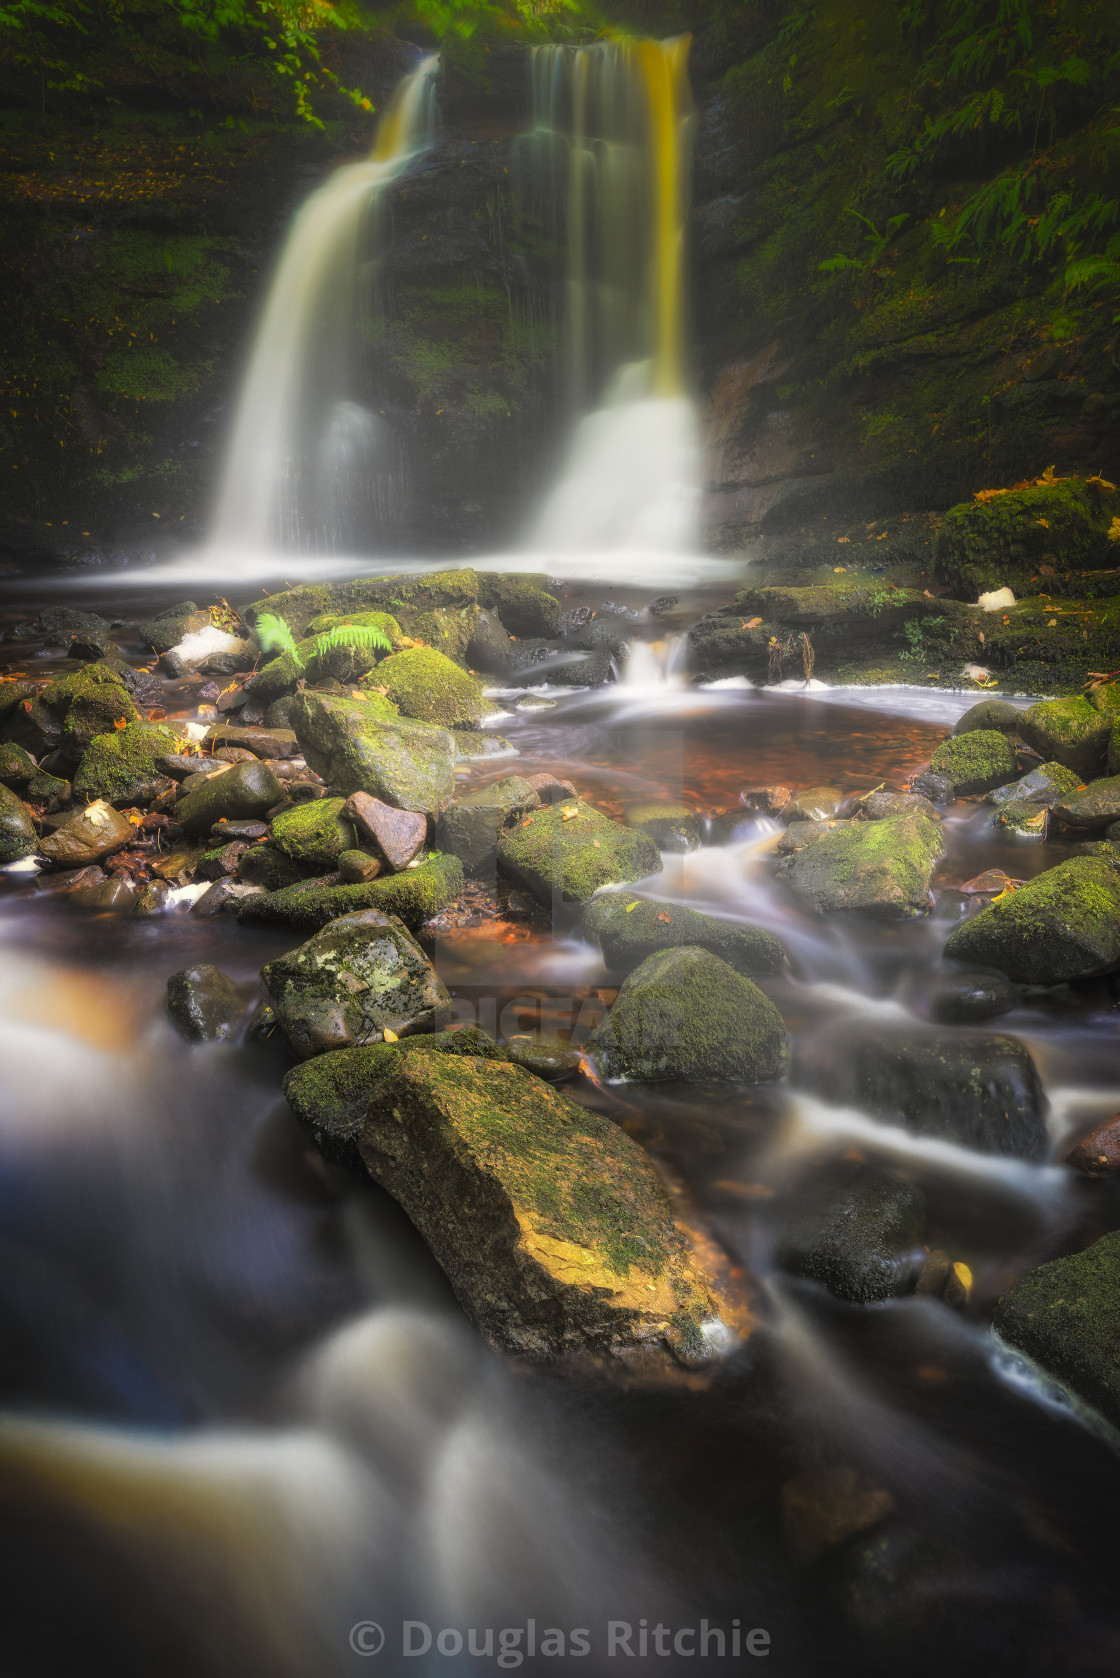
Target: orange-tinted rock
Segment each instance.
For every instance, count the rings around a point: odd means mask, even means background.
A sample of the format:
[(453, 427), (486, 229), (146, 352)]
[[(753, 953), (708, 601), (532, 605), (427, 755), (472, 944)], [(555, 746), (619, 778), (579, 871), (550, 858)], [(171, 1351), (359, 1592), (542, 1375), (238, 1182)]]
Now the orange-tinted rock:
[(1067, 1163), (1083, 1173), (1092, 1176), (1108, 1176), (1120, 1171), (1120, 1112), (1078, 1142), (1067, 1157)]

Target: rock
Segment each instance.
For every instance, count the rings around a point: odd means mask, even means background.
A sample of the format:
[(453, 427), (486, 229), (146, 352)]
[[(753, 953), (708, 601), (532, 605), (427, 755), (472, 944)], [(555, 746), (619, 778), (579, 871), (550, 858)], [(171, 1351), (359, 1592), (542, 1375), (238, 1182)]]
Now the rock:
[(1006, 735), (998, 731), (978, 729), (947, 739), (933, 752), (930, 769), (952, 781), (957, 797), (989, 791), (1019, 778), (1019, 765), (1014, 749)]
[(791, 788), (781, 782), (768, 785), (751, 787), (744, 790), (740, 796), (745, 810), (770, 815), (779, 815), (795, 797)]
[(301, 755), (301, 750), (295, 731), (290, 728), (247, 727), (230, 724), (216, 724), (208, 729), (203, 742), (211, 750), (222, 748), (238, 749), (249, 752), (259, 759), (288, 759)]
[(782, 808), (781, 817), (784, 823), (807, 821), (824, 821), (836, 818), (847, 800), (847, 796), (838, 788), (831, 786), (819, 786), (800, 791)]
[(40, 769), (27, 784), (26, 793), (28, 799), (44, 806), (48, 812), (54, 812), (71, 804), (71, 785), (68, 780), (46, 773)]
[(359, 884), (366, 883), (378, 877), (382, 873), (383, 864), (379, 858), (365, 851), (353, 849), (342, 853), (338, 860), (338, 873), (343, 884)]
[(74, 778), (74, 797), (83, 801), (102, 799), (117, 805), (146, 804), (167, 786), (167, 774), (163, 766), (175, 737), (174, 729), (167, 724), (136, 722), (118, 730), (96, 736), (85, 750)]
[(1069, 826), (1087, 829), (1104, 829), (1120, 818), (1120, 776), (1093, 781), (1085, 790), (1066, 794), (1053, 807), (1055, 817)]
[(854, 819), (835, 819), (824, 821), (796, 821), (787, 826), (779, 837), (775, 847), (776, 854), (780, 857), (792, 855), (832, 833), (855, 826)]
[(177, 653), (169, 650), (161, 655), (158, 660), (158, 668), (162, 675), (174, 680), (178, 680), (191, 674), (191, 665)]
[(17, 786), (26, 786), (28, 782), (37, 772), (36, 759), (22, 747), (13, 742), (0, 744), (0, 782), (10, 787)]
[(227, 842), (233, 839), (239, 839), (253, 842), (268, 838), (270, 833), (269, 825), (265, 821), (243, 820), (231, 820), (223, 817), (211, 831), (211, 839), (215, 842)]
[(954, 736), (959, 736), (975, 730), (1000, 732), (1014, 738), (1018, 736), (1023, 712), (1007, 701), (1000, 699), (984, 699), (974, 705), (958, 719), (952, 731)]
[(338, 917), (295, 951), (265, 965), (261, 974), (277, 1019), (299, 1059), (378, 1040), (386, 1028), (398, 1035), (438, 1027), (451, 1013), (450, 995), (415, 941), (397, 918), (370, 908)]
[(596, 1030), (592, 1041), (609, 1077), (648, 1082), (677, 1080), (700, 1083), (755, 1083), (776, 1079), (785, 1069), (788, 1043), (781, 1015), (761, 990), (708, 950), (683, 945), (648, 956), (626, 979), (609, 1014)]
[(505, 1039), (504, 1047), (510, 1061), (538, 1077), (550, 1082), (559, 1082), (571, 1076), (580, 1068), (581, 1054), (557, 1037), (539, 1033), (532, 1035), (518, 1035)]
[(856, 1304), (869, 1304), (911, 1292), (921, 1267), (925, 1206), (924, 1195), (912, 1185), (859, 1161), (833, 1160), (808, 1183), (796, 1186), (796, 1204), (780, 1238), (776, 1261), (786, 1271), (815, 1280), (837, 1296)]
[(462, 731), (455, 736), (456, 758), (458, 762), (484, 761), (492, 758), (517, 756), (521, 753), (507, 738), (490, 732)]
[(190, 914), (203, 917), (225, 912), (237, 912), (248, 902), (265, 895), (257, 885), (249, 883), (236, 882), (228, 878), (220, 878), (192, 904)]
[(931, 903), (930, 882), (934, 867), (946, 849), (939, 828), (924, 816), (918, 815), (855, 824), (829, 832), (778, 864), (777, 875), (819, 912), (861, 911), (886, 919), (908, 918), (926, 912)]
[(581, 927), (584, 937), (600, 946), (606, 966), (614, 972), (628, 973), (656, 951), (687, 945), (707, 950), (744, 975), (755, 977), (775, 974), (785, 966), (786, 950), (775, 937), (761, 929), (718, 918), (685, 906), (632, 897), (629, 893), (605, 891), (595, 896), (584, 911)]
[[(214, 759), (220, 763), (233, 763), (256, 760), (259, 755), (240, 747), (221, 746), (214, 751)], [(285, 761), (265, 758), (261, 760), (268, 762), (274, 773), (278, 773), (274, 764)]]
[(453, 802), (441, 815), (437, 828), (437, 841), (442, 849), (458, 856), (469, 874), (493, 873), (499, 836), (513, 821), (541, 807), (539, 795), (526, 779), (515, 775), (468, 793)]
[(952, 803), (955, 795), (953, 783), (947, 776), (936, 773), (931, 769), (913, 777), (910, 783), (911, 791), (926, 798), (936, 805), (943, 806)]
[(271, 825), (272, 842), (296, 863), (305, 875), (320, 875), (336, 867), (342, 854), (355, 848), (357, 842), (353, 821), (346, 816), (347, 801), (341, 798), (325, 798), (296, 806), (275, 817)]
[(868, 1530), (896, 1509), (895, 1499), (888, 1489), (871, 1481), (857, 1468), (846, 1463), (797, 1473), (782, 1484), (781, 1509), (783, 1532), (794, 1559), (801, 1563), (812, 1563), (856, 1534)]
[(662, 852), (685, 853), (700, 848), (702, 824), (701, 818), (687, 806), (668, 803), (645, 803), (626, 807), (626, 818), (628, 825), (649, 835)]
[(263, 817), (282, 797), (282, 785), (264, 764), (257, 762), (237, 764), (226, 770), (215, 772), (178, 802), (175, 808), (175, 818), (187, 834), (206, 834), (223, 816), (229, 819), (251, 819)]
[(51, 863), (59, 867), (73, 867), (98, 861), (130, 844), (135, 833), (128, 819), (104, 800), (97, 800), (73, 815), (52, 834), (45, 836), (38, 848)]
[(553, 1358), (587, 1349), (627, 1357), (659, 1353), (667, 1345), (686, 1363), (706, 1361), (709, 1329), (722, 1312), (718, 1287), (676, 1223), (663, 1187), (649, 1157), (613, 1122), (564, 1098), (548, 1084), (504, 1060), (437, 1052), (432, 1039), (412, 1038), (397, 1044), (341, 1051), (293, 1070), (285, 1090), (293, 1111), (329, 1157), (359, 1158), (372, 1177), (399, 1201), (445, 1271), (464, 1309), (494, 1348), (528, 1358)]
[(867, 820), (878, 821), (904, 815), (922, 815), (933, 822), (941, 819), (932, 801), (920, 795), (912, 793), (899, 793), (880, 790), (867, 795), (859, 801), (859, 810)]
[(117, 726), (138, 722), (139, 715), (125, 686), (116, 672), (98, 663), (51, 683), (41, 695), (41, 704), (59, 724), (59, 737), (56, 742), (76, 761), (97, 735), (114, 732)]
[(603, 885), (624, 883), (661, 872), (661, 854), (650, 838), (609, 819), (581, 800), (535, 811), (499, 836), (497, 854), (500, 871), (533, 893), (547, 908), (558, 902), (583, 904)]
[(544, 772), (522, 777), (536, 793), (542, 805), (549, 805), (566, 800), (575, 801), (579, 796), (573, 783), (568, 780), (559, 778), (548, 772)]
[(396, 808), (360, 790), (351, 794), (344, 808), (345, 816), (372, 841), (384, 862), (394, 873), (405, 869), (426, 843), (428, 823), (425, 815), (418, 811)]
[(1067, 1164), (1084, 1174), (1095, 1177), (1111, 1176), (1120, 1171), (1120, 1114), (1116, 1114), (1078, 1142), (1067, 1156)]
[(1008, 585), (1023, 592), (1044, 562), (1063, 571), (1085, 568), (1106, 539), (1110, 517), (1109, 497), (1099, 486), (1074, 477), (1007, 492), (981, 503), (973, 500), (952, 507), (941, 516), (934, 557), (936, 574), (966, 598)]
[(511, 637), (496, 616), (485, 610), (481, 610), (466, 649), (466, 659), (471, 670), (479, 670), (490, 676), (505, 676), (510, 666)]
[(167, 982), (167, 1008), (172, 1021), (183, 1036), (192, 1042), (219, 1041), (231, 1037), (244, 1011), (239, 987), (233, 979), (215, 966), (203, 964), (186, 968), (172, 975)]
[(464, 883), (462, 866), (458, 859), (433, 852), (426, 862), (395, 875), (383, 875), (365, 884), (336, 885), (320, 880), (302, 881), (253, 899), (245, 908), (245, 918), (273, 920), (307, 931), (322, 927), (343, 915), (370, 908), (399, 917), (413, 932), (440, 912), (462, 892)]
[(39, 838), (35, 823), (22, 802), (7, 786), (0, 784), (0, 864), (8, 864), (33, 855), (39, 848)]
[(1120, 720), (1116, 720), (1109, 737), (1107, 752), (1107, 769), (1110, 776), (1120, 773)]
[(1010, 1011), (1016, 1004), (1016, 993), (1010, 982), (1001, 974), (965, 973), (948, 976), (939, 982), (931, 997), (930, 1010), (934, 1019), (946, 1024), (961, 1024), (978, 1023)]
[(270, 731), (292, 732), (292, 710), (297, 696), (293, 693), (276, 699), (269, 704), (264, 713), (264, 727)]
[(107, 912), (119, 914), (129, 914), (135, 910), (139, 897), (134, 887), (119, 875), (101, 883), (74, 890), (69, 894), (69, 901), (77, 907), (93, 912)]
[(481, 606), (497, 613), (502, 624), (509, 633), (520, 638), (555, 638), (561, 634), (562, 628), (560, 601), (547, 588), (548, 578), (543, 574), (510, 574), (478, 572), (478, 599)]
[(1000, 809), (1013, 805), (1027, 803), (1041, 809), (1052, 807), (1067, 793), (1075, 791), (1080, 784), (1075, 772), (1055, 762), (1044, 764), (1023, 776), (1017, 781), (993, 790), (987, 795), (986, 802)]
[(102, 869), (94, 864), (63, 871), (39, 873), (34, 883), (38, 889), (58, 894), (67, 894), (76, 890), (81, 890), (104, 883), (108, 877)]
[(1098, 1409), (1114, 1427), (1120, 1426), (1120, 1360), (1116, 1357), (1120, 1338), (1120, 1231), (1105, 1235), (1083, 1251), (1050, 1261), (1022, 1278), (996, 1302), (992, 1324), (1006, 1343), (1029, 1356), (1079, 1398)]
[(893, 1031), (846, 1022), (830, 1031), (816, 1034), (801, 1048), (793, 1069), (794, 1081), (833, 1105), (856, 1107), (878, 1122), (901, 1126), (915, 1134), (938, 1137), (979, 1151), (1037, 1161), (1047, 1157), (1046, 1099), (1035, 1064), (1026, 1046), (1011, 1036), (939, 1032), (932, 1029)]
[(242, 882), (259, 886), (266, 892), (277, 892), (302, 879), (299, 865), (272, 843), (253, 844), (239, 859), (238, 876)]
[(155, 879), (147, 883), (141, 890), (137, 900), (135, 912), (140, 915), (153, 915), (161, 913), (168, 907), (172, 888), (167, 882), (161, 879)]
[(1017, 983), (1051, 985), (1111, 972), (1120, 964), (1120, 870), (1107, 856), (1095, 855), (1069, 858), (994, 902), (956, 928), (945, 943), (944, 954), (952, 959), (996, 968)]
[(476, 725), (498, 708), (483, 695), (483, 682), (464, 671), (442, 653), (431, 648), (414, 648), (395, 653), (378, 664), (377, 685), (384, 688), (402, 715), (449, 728)]
[(1110, 713), (1099, 711), (1081, 696), (1036, 704), (1022, 714), (1022, 738), (1046, 759), (1055, 761), (1075, 771), (1083, 781), (1088, 781), (1103, 767), (1114, 720)]
[(221, 766), (221, 760), (211, 756), (174, 753), (166, 753), (157, 760), (160, 772), (181, 783), (194, 776), (209, 773)]
[(173, 648), (188, 634), (211, 627), (212, 619), (209, 610), (200, 610), (194, 603), (184, 602), (166, 609), (151, 620), (139, 624), (136, 631), (138, 639), (158, 653), (167, 653)]
[(245, 841), (233, 840), (206, 852), (198, 864), (195, 875), (196, 880), (217, 880), (237, 874), (241, 857), (249, 847)]
[(433, 816), (437, 814), (454, 799), (455, 743), (450, 731), (420, 722), (391, 720), (368, 701), (348, 700), (305, 691), (292, 710), (297, 737), (307, 762), (328, 784), (346, 794), (361, 790), (392, 806)]
[(1085, 691), (1084, 698), (1096, 710), (1112, 716), (1114, 720), (1120, 715), (1120, 681), (1116, 680), (1096, 681)]

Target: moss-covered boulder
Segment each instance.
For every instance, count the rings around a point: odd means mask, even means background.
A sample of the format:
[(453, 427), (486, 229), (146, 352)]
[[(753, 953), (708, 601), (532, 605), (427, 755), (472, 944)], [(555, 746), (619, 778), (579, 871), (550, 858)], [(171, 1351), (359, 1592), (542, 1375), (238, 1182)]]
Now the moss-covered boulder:
[(1091, 782), (1083, 791), (1074, 791), (1063, 796), (1053, 807), (1056, 818), (1071, 827), (1094, 830), (1108, 827), (1120, 818), (1120, 775)]
[(545, 1082), (505, 1060), (440, 1052), (420, 1036), (391, 1045), (342, 1051), (293, 1070), (285, 1090), (293, 1112), (329, 1157), (358, 1158), (369, 1174), (400, 1202), (445, 1271), (464, 1309), (494, 1348), (534, 1360), (590, 1351), (629, 1359), (664, 1358), (667, 1347), (685, 1363), (704, 1363), (723, 1308), (720, 1286), (676, 1222), (660, 1179), (647, 1155), (615, 1123), (569, 1100)]
[(709, 951), (743, 974), (754, 977), (776, 974), (785, 965), (786, 950), (774, 936), (762, 929), (719, 918), (682, 905), (634, 897), (625, 892), (606, 891), (595, 896), (585, 909), (580, 928), (586, 938), (599, 945), (608, 969), (627, 974), (656, 951), (688, 945)]
[(938, 826), (921, 814), (872, 822), (863, 822), (820, 832), (813, 843), (780, 860), (776, 874), (804, 900), (820, 912), (864, 912), (885, 919), (909, 918), (926, 912), (931, 904), (930, 883), (934, 867), (946, 849)]
[(245, 684), (245, 689), (257, 702), (266, 704), (291, 691), (300, 680), (311, 686), (331, 678), (347, 685), (369, 675), (388, 650), (382, 642), (387, 641), (391, 649), (402, 644), (403, 631), (392, 614), (378, 610), (345, 614), (325, 613), (315, 617), (293, 651), (285, 652), (267, 662)]
[(945, 740), (933, 753), (930, 764), (933, 772), (951, 781), (958, 796), (983, 793), (1018, 779), (1020, 772), (1015, 750), (1005, 732), (976, 729)]
[(1023, 711), (1009, 702), (1001, 699), (984, 699), (969, 708), (957, 721), (952, 731), (955, 737), (975, 731), (999, 732), (1014, 738), (1018, 737)]
[(933, 560), (938, 576), (965, 598), (1005, 586), (1021, 593), (1045, 563), (1060, 573), (1085, 569), (1106, 539), (1113, 512), (1110, 497), (1099, 483), (1074, 477), (1001, 494), (982, 502), (974, 500), (952, 507), (942, 516)]
[[(458, 858), (434, 853), (423, 863), (396, 874), (383, 875), (362, 884), (335, 885), (319, 880), (302, 881), (245, 901), (238, 910), (240, 918), (274, 921), (306, 932), (323, 926), (341, 916), (371, 907), (395, 916), (415, 932), (461, 894), (464, 884), (463, 868)], [(242, 878), (255, 878), (245, 871), (251, 852), (241, 861)]]
[(1070, 857), (979, 912), (954, 930), (945, 944), (944, 955), (967, 963), (993, 967), (1016, 982), (1047, 985), (1108, 973), (1120, 966), (1120, 870), (1108, 855)]
[(267, 893), (277, 892), (301, 879), (302, 875), (298, 864), (271, 842), (253, 844), (238, 859), (237, 873), (240, 880), (246, 883), (258, 885)]
[(1114, 721), (1110, 713), (1099, 711), (1082, 696), (1040, 703), (1024, 711), (1021, 730), (1023, 739), (1046, 759), (1056, 761), (1073, 770), (1085, 780), (1091, 779), (1104, 765)]
[(535, 789), (525, 778), (514, 775), (470, 792), (455, 800), (441, 815), (437, 830), (437, 841), (442, 849), (459, 857), (468, 873), (477, 874), (493, 872), (499, 835), (511, 823), (540, 807), (541, 800)]
[(26, 749), (14, 742), (6, 742), (0, 745), (0, 783), (12, 787), (24, 787), (37, 772), (36, 760)]
[(628, 825), (648, 835), (663, 853), (686, 853), (700, 847), (702, 840), (702, 821), (697, 813), (683, 804), (664, 802), (647, 802), (627, 807), (625, 812)]
[(38, 850), (38, 836), (35, 824), (30, 814), (20, 799), (6, 786), (0, 783), (0, 864), (9, 864), (32, 855)]
[(96, 736), (84, 752), (73, 780), (74, 797), (84, 803), (100, 798), (121, 806), (148, 803), (167, 783), (166, 772), (160, 761), (174, 750), (175, 730), (168, 724), (135, 722), (120, 730)]
[(776, 1079), (785, 1070), (788, 1038), (779, 1012), (761, 990), (710, 951), (694, 946), (683, 946), (649, 955), (626, 979), (610, 1012), (594, 1034), (593, 1044), (609, 1076), (644, 1082), (755, 1083)]
[(325, 798), (304, 803), (275, 817), (271, 825), (271, 840), (307, 874), (326, 873), (336, 867), (343, 852), (353, 849), (356, 843), (354, 825), (342, 814), (346, 800), (340, 798)]
[(1107, 747), (1107, 767), (1109, 775), (1120, 774), (1120, 719), (1114, 724), (1109, 737)]
[(335, 918), (298, 949), (265, 965), (260, 973), (278, 1022), (300, 1060), (380, 1039), (386, 1028), (399, 1035), (441, 1024), (451, 1013), (450, 995), (414, 939), (398, 919), (371, 908)]
[(436, 815), (452, 801), (454, 790), (455, 741), (449, 731), (423, 722), (384, 717), (370, 702), (306, 691), (300, 695), (292, 710), (294, 729), (308, 764), (334, 789), (346, 794), (360, 790), (399, 808)]
[(648, 836), (614, 822), (581, 800), (561, 802), (531, 813), (499, 836), (497, 852), (500, 870), (533, 893), (548, 908), (555, 903), (586, 903), (603, 885), (622, 884), (661, 872), (661, 852)]
[(210, 609), (201, 609), (193, 602), (186, 601), (176, 604), (137, 626), (137, 635), (141, 642), (161, 655), (175, 646), (188, 634), (210, 627), (213, 621)]
[(1083, 1251), (1050, 1261), (1021, 1279), (997, 1301), (992, 1324), (1005, 1342), (1029, 1356), (1080, 1399), (1099, 1410), (1112, 1425), (1120, 1428), (1120, 1232), (1111, 1232)]
[(797, 1184), (795, 1209), (787, 1221), (779, 1241), (776, 1260), (786, 1271), (815, 1280), (840, 1298), (866, 1305), (904, 1294), (912, 1289), (921, 1263), (925, 1204), (920, 1189), (859, 1161), (847, 1160), (831, 1162), (807, 1183)]
[(255, 623), (264, 612), (282, 618), (298, 642), (311, 634), (313, 624), (329, 619), (352, 621), (359, 614), (378, 612), (391, 613), (407, 635), (430, 640), (418, 626), (419, 620), (441, 614), (451, 616), (478, 614), (479, 577), (470, 567), (445, 571), (351, 579), (330, 583), (301, 585), (255, 601), (243, 612), (248, 622)]
[(265, 762), (256, 759), (235, 764), (230, 769), (213, 772), (177, 802), (174, 817), (189, 835), (207, 835), (220, 820), (252, 820), (264, 816), (283, 796), (282, 784)]
[(1044, 1159), (1048, 1150), (1045, 1094), (1031, 1054), (1021, 1042), (1011, 1036), (920, 1029), (894, 1032), (848, 1024), (815, 1034), (800, 1047), (792, 1072), (793, 1081), (833, 1105), (855, 1108), (879, 1122), (950, 1141), (984, 1152), (1033, 1160)]
[(495, 705), (484, 697), (482, 682), (462, 669), (444, 654), (430, 647), (403, 650), (384, 659), (378, 667), (377, 681), (402, 715), (447, 727), (473, 727), (495, 711)]
[(998, 809), (1013, 804), (1032, 803), (1049, 809), (1067, 794), (1075, 791), (1081, 783), (1075, 772), (1056, 762), (1042, 764), (1014, 782), (992, 790), (985, 801)]
[(480, 605), (496, 613), (505, 629), (518, 638), (556, 638), (562, 633), (562, 616), (560, 602), (549, 590), (547, 575), (534, 573), (514, 574), (479, 572), (478, 577), (478, 599)]
[(55, 721), (59, 731), (57, 744), (73, 759), (77, 759), (97, 735), (113, 732), (117, 726), (138, 722), (139, 714), (119, 674), (100, 664), (94, 664), (51, 683), (44, 691), (39, 702)]

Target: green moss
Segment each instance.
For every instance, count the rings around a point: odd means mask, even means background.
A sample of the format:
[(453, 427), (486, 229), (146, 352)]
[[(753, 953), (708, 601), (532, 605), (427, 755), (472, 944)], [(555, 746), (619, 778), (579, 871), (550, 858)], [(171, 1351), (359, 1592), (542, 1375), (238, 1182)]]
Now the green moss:
[(548, 908), (556, 899), (568, 903), (586, 903), (601, 886), (638, 879), (661, 871), (661, 855), (651, 838), (608, 819), (581, 800), (557, 804), (531, 814), (498, 838), (498, 862), (502, 871), (530, 889)]
[(160, 758), (175, 750), (175, 730), (166, 724), (134, 722), (124, 728), (95, 736), (84, 753), (73, 782), (75, 799), (86, 802), (99, 798), (118, 805), (145, 802), (153, 795), (152, 784), (166, 775), (159, 765)]
[(995, 967), (1016, 982), (1050, 985), (1110, 972), (1120, 963), (1120, 872), (1109, 855), (1092, 855), (1069, 858), (979, 912), (953, 931), (945, 946), (945, 954), (954, 959)]
[(108, 356), (95, 381), (98, 389), (109, 395), (140, 402), (166, 402), (180, 399), (197, 391), (211, 373), (212, 365), (209, 361), (189, 367), (180, 363), (167, 351), (156, 349), (129, 349)]
[(372, 908), (397, 917), (414, 932), (451, 903), (464, 889), (463, 867), (457, 858), (431, 852), (425, 862), (394, 875), (385, 875), (362, 884), (330, 886), (316, 880), (297, 883), (260, 897), (247, 899), (238, 911), (240, 918), (281, 922), (302, 931), (314, 931), (345, 914)]
[(117, 722), (136, 723), (140, 716), (119, 675), (99, 664), (92, 664), (85, 669), (51, 683), (42, 693), (42, 702), (61, 723), (63, 749), (75, 752), (84, 751), (96, 736), (113, 731)]
[(657, 950), (687, 945), (706, 949), (743, 974), (755, 976), (776, 974), (785, 966), (786, 952), (780, 942), (767, 931), (711, 916), (685, 906), (654, 900), (638, 899), (624, 891), (599, 893), (587, 906), (580, 926), (585, 937), (599, 944), (608, 967), (627, 973)]
[(341, 854), (356, 845), (354, 825), (341, 814), (345, 801), (341, 798), (311, 800), (275, 817), (271, 826), (272, 840), (306, 872), (326, 872), (337, 866)]
[(1107, 1234), (1085, 1250), (1053, 1260), (1023, 1278), (997, 1301), (993, 1315), (994, 1327), (1007, 1343), (1027, 1354), (1083, 1400), (1099, 1409), (1114, 1426), (1120, 1426), (1120, 1232)]
[(1084, 697), (1078, 696), (1033, 705), (1022, 714), (1022, 735), (1026, 742), (1048, 759), (1053, 759), (1089, 779), (1104, 762), (1114, 721), (1110, 713), (1096, 710)]
[(403, 715), (448, 727), (476, 725), (497, 708), (483, 696), (483, 682), (466, 673), (441, 653), (432, 648), (416, 648), (395, 653), (382, 661), (377, 670), (378, 684), (387, 688), (389, 697)]
[(932, 755), (931, 768), (951, 781), (958, 796), (986, 792), (1016, 780), (1020, 773), (1014, 748), (1006, 735), (995, 730), (976, 729), (945, 740)]
[(931, 904), (930, 883), (933, 867), (946, 848), (938, 826), (919, 814), (855, 824), (823, 833), (816, 841), (782, 860), (777, 872), (797, 893), (821, 911), (861, 911), (888, 919), (906, 918), (927, 912)]
[(948, 509), (941, 522), (935, 557), (938, 574), (959, 592), (967, 596), (1007, 585), (1020, 592), (1044, 563), (1060, 572), (1083, 568), (1105, 539), (1113, 511), (1109, 495), (1095, 483), (1073, 477), (1053, 483), (1002, 494), (984, 502), (969, 501)]
[(548, 589), (548, 578), (543, 574), (509, 574), (480, 572), (478, 576), (479, 604), (496, 613), (505, 628), (518, 637), (551, 639), (561, 635), (562, 614), (559, 600)]

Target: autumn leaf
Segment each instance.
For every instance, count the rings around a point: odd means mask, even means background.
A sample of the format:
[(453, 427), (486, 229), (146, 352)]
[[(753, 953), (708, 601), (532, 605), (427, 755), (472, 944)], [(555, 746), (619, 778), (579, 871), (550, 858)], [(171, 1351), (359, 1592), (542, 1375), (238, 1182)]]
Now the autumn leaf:
[(628, 913), (633, 912), (639, 905), (640, 900), (634, 900), (626, 906), (625, 912)]
[(384, 1041), (394, 1043), (400, 1040), (397, 1034), (389, 1028), (385, 1027), (382, 1034)]
[(850, 543), (850, 538), (846, 536), (842, 536), (837, 538), (838, 544), (845, 544)]
[(671, 921), (671, 917), (669, 913), (665, 911), (660, 911), (657, 917), (659, 922), (668, 923)]
[(534, 818), (531, 816), (524, 819), (521, 824), (524, 828), (532, 824)]
[(763, 621), (761, 617), (757, 616), (742, 624), (742, 627), (749, 629), (760, 627)]
[(594, 848), (601, 848), (600, 842), (593, 838), (591, 842)]
[(125, 718), (114, 719), (114, 729), (118, 731), (122, 730), (127, 727), (127, 719)]
[(565, 822), (575, 818), (579, 813), (577, 808), (568, 807), (561, 810), (561, 818)]

